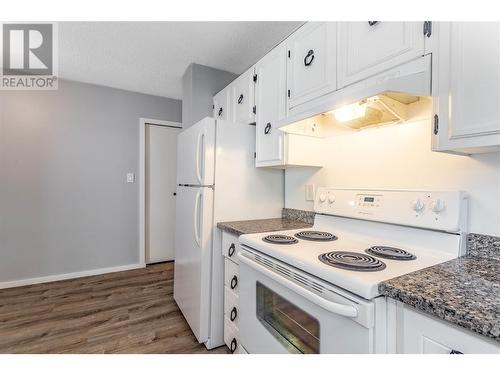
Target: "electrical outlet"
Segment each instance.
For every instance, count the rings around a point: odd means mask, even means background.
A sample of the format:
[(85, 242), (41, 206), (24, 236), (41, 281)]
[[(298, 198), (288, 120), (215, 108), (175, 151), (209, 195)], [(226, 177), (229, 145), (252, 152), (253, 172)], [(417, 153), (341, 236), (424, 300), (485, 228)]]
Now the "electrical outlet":
[(306, 198), (305, 196), (306, 201), (314, 201), (315, 199), (315, 185), (313, 184), (306, 184), (305, 188), (306, 196)]
[(126, 177), (127, 179), (127, 183), (134, 183), (135, 181), (135, 174), (133, 173), (127, 173)]

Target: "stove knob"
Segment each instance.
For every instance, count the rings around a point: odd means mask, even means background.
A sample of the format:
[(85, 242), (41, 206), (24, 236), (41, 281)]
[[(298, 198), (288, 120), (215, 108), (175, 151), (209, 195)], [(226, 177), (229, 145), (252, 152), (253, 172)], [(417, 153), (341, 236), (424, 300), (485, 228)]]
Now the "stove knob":
[(441, 212), (445, 209), (445, 205), (443, 201), (441, 199), (437, 199), (433, 201), (432, 201), (430, 205), (431, 210), (435, 213), (437, 213)]
[(321, 202), (325, 202), (326, 198), (326, 195), (323, 193), (322, 192), (319, 196), (320, 203)]
[(335, 196), (331, 195), (329, 195), (328, 197), (328, 201), (331, 205), (332, 204), (335, 202)]
[(424, 203), (419, 199), (417, 199), (411, 202), (411, 207), (414, 211), (418, 212), (422, 211), (424, 207)]

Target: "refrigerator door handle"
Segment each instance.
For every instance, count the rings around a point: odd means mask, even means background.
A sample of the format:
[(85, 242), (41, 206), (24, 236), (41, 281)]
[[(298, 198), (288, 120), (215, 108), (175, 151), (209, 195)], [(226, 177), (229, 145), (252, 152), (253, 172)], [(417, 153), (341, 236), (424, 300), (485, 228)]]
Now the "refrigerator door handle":
[(200, 185), (203, 185), (201, 170), (202, 169), (200, 165), (201, 164), (202, 156), (202, 149), (201, 151), (202, 145), (202, 140), (204, 140), (205, 136), (205, 132), (203, 129), (203, 131), (199, 133), (197, 141), (196, 154), (196, 174), (198, 181)]
[(200, 189), (197, 194), (195, 200), (195, 205), (194, 209), (193, 222), (194, 234), (195, 240), (198, 246), (199, 248), (200, 246), (199, 223), (200, 222), (199, 215), (200, 214), (199, 207), (199, 203), (201, 196), (202, 198), (202, 193)]

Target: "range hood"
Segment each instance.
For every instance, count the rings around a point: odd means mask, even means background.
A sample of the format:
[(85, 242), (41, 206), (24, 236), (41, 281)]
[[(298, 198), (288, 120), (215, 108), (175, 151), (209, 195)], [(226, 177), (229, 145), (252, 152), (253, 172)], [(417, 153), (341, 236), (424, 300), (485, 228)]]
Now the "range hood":
[(335, 121), (351, 128), (358, 129), (370, 126), (378, 126), (396, 123), (403, 122), (408, 120), (408, 106), (419, 101), (421, 97), (409, 94), (394, 92), (383, 92), (383, 93), (364, 99), (352, 104), (344, 106), (326, 113), (326, 115), (333, 116)]
[(431, 62), (430, 55), (426, 55), (410, 62), (340, 89), (315, 101), (315, 105), (307, 110), (302, 110), (298, 107), (289, 111), (288, 124), (284, 124), (279, 128), (286, 132), (316, 136), (323, 136), (330, 131), (320, 132), (321, 128), (335, 128), (347, 130), (358, 130), (369, 127), (405, 122), (411, 119), (412, 110), (419, 102), (428, 101), (431, 95)]

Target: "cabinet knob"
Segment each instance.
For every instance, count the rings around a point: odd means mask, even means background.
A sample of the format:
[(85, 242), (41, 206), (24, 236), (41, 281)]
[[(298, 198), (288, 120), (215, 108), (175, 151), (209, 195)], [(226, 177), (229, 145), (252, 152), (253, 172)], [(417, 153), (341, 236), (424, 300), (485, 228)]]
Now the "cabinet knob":
[(218, 112), (218, 116), (221, 116), (223, 112), (223, 108), (221, 107)]
[(230, 349), (231, 353), (234, 353), (236, 351), (237, 347), (237, 342), (236, 338), (233, 338), (230, 344)]
[(272, 123), (267, 123), (265, 127), (264, 132), (266, 135), (270, 133), (272, 125), (270, 124)]
[(369, 26), (373, 26), (377, 25), (380, 21), (368, 21)]
[(234, 255), (235, 251), (235, 245), (236, 244), (232, 243), (229, 248), (228, 253), (229, 257), (232, 257)]
[(310, 49), (307, 54), (304, 58), (304, 65), (307, 66), (311, 65), (314, 59), (314, 50)]
[(238, 279), (236, 275), (235, 274), (231, 280), (230, 285), (230, 286), (232, 290), (234, 290), (238, 284)]
[(234, 321), (237, 317), (237, 311), (236, 307), (233, 307), (230, 314), (230, 319), (233, 323)]
[(449, 354), (463, 354), (463, 353), (457, 350), (451, 350)]
[(243, 102), (243, 98), (244, 98), (243, 94), (240, 94), (240, 95), (237, 102), (239, 103), (237, 104), (241, 104)]

